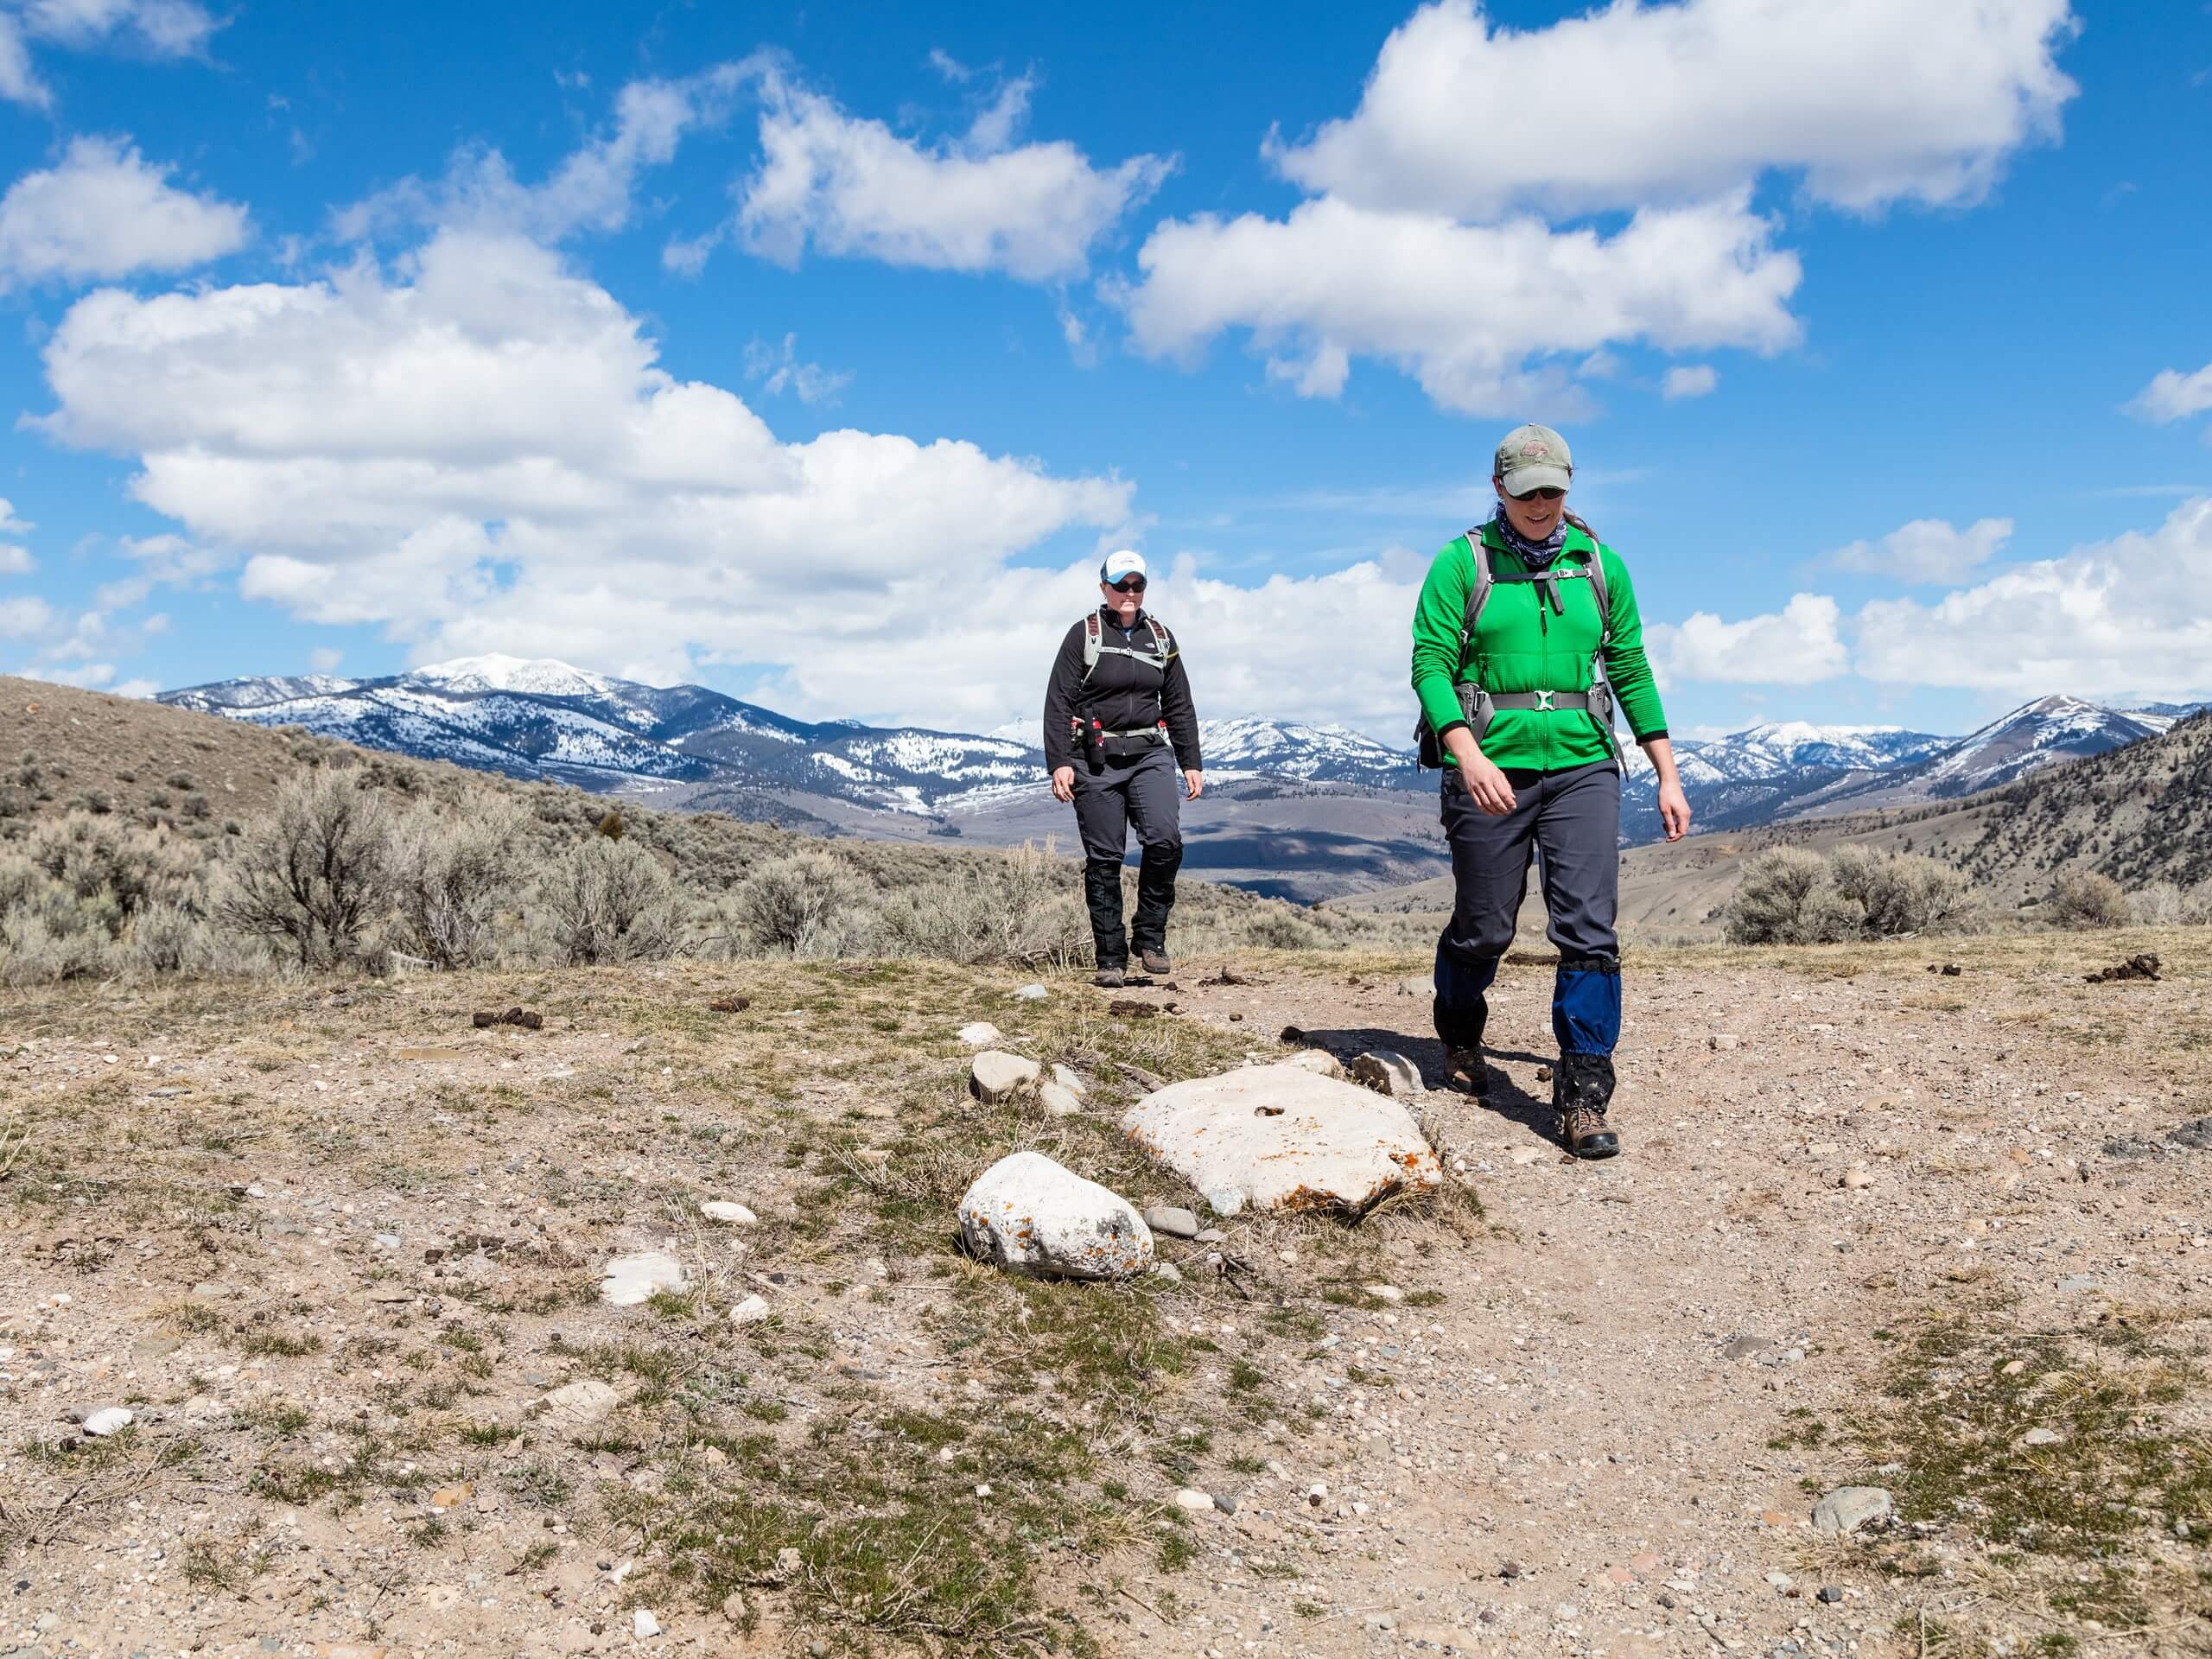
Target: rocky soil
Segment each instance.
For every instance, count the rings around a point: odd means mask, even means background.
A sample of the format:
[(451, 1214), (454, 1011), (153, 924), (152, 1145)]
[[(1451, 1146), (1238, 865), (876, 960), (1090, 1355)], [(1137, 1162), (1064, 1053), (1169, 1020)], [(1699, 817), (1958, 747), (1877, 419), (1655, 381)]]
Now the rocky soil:
[[(2212, 934), (2166, 932), (1794, 951), (1644, 953), (1630, 963), (1617, 1161), (1578, 1166), (1548, 1139), (1548, 965), (1517, 960), (1500, 982), (1488, 1101), (1427, 1090), (1409, 1103), (1445, 1160), (1446, 1190), (1362, 1219), (1211, 1215), (1118, 1133), (1120, 1113), (1156, 1084), (1284, 1055), (1282, 1027), (1343, 1058), (1389, 1047), (1440, 1079), (1415, 961), (1284, 955), (1185, 963), (1176, 983), (1103, 993), (925, 964), (741, 965), (281, 986), (16, 993), (0, 1023), (0, 1654), (1091, 1651), (1114, 1655), (2176, 1654), (2208, 1650), (2212, 1415), (2200, 1370), (2212, 1303)], [(1031, 1147), (1147, 1208), (1185, 1205), (1209, 1231), (1154, 1238), (1166, 1273), (1123, 1286), (1030, 1282), (963, 1255), (953, 1205), (984, 1167)], [(967, 1089), (974, 1020), (1083, 1095), (984, 1103)], [(1844, 1486), (1880, 1488), (1895, 1511), (1846, 1535), (1815, 1529), (1815, 1503)], [(2148, 949), (2162, 977), (2091, 984), (2084, 975)], [(543, 1024), (472, 1021), (516, 1007)]]

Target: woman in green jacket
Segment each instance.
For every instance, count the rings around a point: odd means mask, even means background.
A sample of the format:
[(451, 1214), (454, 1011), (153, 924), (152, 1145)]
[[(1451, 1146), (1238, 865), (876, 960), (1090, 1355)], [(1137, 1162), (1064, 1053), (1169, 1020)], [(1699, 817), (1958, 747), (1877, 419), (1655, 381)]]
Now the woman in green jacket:
[(1687, 833), (1690, 817), (1642, 639), (1637, 601), (1624, 564), (1564, 506), (1573, 469), (1567, 445), (1556, 431), (1532, 423), (1510, 432), (1495, 452), (1495, 515), (1445, 547), (1433, 561), (1414, 613), (1411, 682), (1444, 769), (1440, 813), (1452, 856), (1456, 906), (1437, 946), (1433, 1016), (1453, 1082), (1481, 1095), (1487, 1085), (1482, 1049), (1489, 986), (1513, 937), (1532, 851), (1538, 856), (1550, 938), (1560, 952), (1551, 1016), (1560, 1057), (1554, 1071), (1554, 1103), (1565, 1143), (1577, 1157), (1611, 1157), (1619, 1144), (1607, 1121), (1621, 1009), (1617, 918), (1621, 765), (1611, 716), (1617, 702), (1658, 775), (1658, 807), (1669, 842)]

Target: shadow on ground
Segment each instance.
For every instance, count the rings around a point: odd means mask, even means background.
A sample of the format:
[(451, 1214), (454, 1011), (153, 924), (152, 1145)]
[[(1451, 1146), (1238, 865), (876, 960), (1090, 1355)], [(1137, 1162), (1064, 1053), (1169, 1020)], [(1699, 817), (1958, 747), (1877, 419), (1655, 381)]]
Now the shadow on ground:
[[(1446, 1090), (1446, 1052), (1440, 1040), (1375, 1027), (1303, 1030), (1305, 1046), (1327, 1052), (1344, 1064), (1363, 1052), (1389, 1049), (1402, 1054), (1419, 1071), (1425, 1089)], [(1457, 1098), (1507, 1121), (1530, 1129), (1549, 1144), (1556, 1116), (1549, 1099), (1529, 1094), (1494, 1063), (1503, 1060), (1539, 1066), (1552, 1063), (1549, 1056), (1518, 1051), (1486, 1049), (1487, 1091), (1481, 1098), (1452, 1091)]]

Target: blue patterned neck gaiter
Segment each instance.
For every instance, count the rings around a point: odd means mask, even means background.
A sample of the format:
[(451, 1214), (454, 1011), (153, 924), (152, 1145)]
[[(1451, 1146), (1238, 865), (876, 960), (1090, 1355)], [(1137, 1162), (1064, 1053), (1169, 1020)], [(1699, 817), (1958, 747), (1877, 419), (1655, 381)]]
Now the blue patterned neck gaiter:
[(1566, 524), (1564, 515), (1544, 542), (1534, 542), (1521, 535), (1514, 527), (1501, 501), (1494, 511), (1492, 521), (1497, 528), (1502, 540), (1532, 569), (1543, 569), (1563, 550)]

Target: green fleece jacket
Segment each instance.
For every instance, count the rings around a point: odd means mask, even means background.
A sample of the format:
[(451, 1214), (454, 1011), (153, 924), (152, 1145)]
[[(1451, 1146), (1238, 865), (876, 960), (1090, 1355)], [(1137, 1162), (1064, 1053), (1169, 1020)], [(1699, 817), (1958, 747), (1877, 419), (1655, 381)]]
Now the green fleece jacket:
[[(1412, 685), (1425, 716), (1439, 735), (1467, 724), (1454, 687), (1464, 680), (1493, 692), (1587, 691), (1602, 632), (1593, 585), (1584, 580), (1554, 584), (1564, 613), (1554, 614), (1542, 598), (1545, 584), (1494, 582), (1463, 664), (1459, 635), (1476, 570), (1470, 541), (1462, 535), (1437, 554), (1420, 595), (1413, 623)], [(1626, 567), (1612, 550), (1569, 525), (1560, 562), (1586, 564), (1593, 556), (1602, 560), (1611, 611), (1611, 640), (1604, 651), (1606, 677), (1637, 743), (1667, 735), (1664, 712), (1642, 643), (1640, 614)], [(1595, 716), (1586, 710), (1500, 709), (1480, 742), (1481, 752), (1500, 768), (1557, 771), (1611, 758), (1615, 751)], [(1493, 575), (1529, 569), (1487, 523), (1478, 529), (1490, 550)]]

